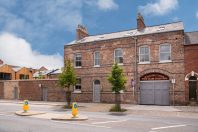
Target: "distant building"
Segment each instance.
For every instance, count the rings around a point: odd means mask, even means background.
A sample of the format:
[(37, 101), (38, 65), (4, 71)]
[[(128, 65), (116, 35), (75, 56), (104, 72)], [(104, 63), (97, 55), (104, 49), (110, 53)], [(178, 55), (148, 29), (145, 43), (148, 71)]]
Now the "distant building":
[(36, 79), (57, 79), (59, 74), (62, 73), (58, 71), (61, 71), (59, 69), (51, 70), (45, 70), (41, 71), (39, 68), (39, 71), (38, 71), (33, 74), (33, 78)]
[(48, 70), (47, 68), (43, 67), (42, 67), (38, 69), (29, 68), (16, 66), (5, 64), (4, 65), (2, 60), (0, 60), (0, 80), (16, 80), (33, 79), (48, 79), (50, 78), (50, 74), (53, 72), (57, 71), (59, 69), (53, 70)]
[(0, 80), (15, 80), (16, 79), (15, 76), (15, 72), (10, 65), (4, 64), (2, 65), (0, 65)]
[(48, 70), (46, 67), (42, 66), (42, 67), (37, 70), (39, 71), (44, 71)]

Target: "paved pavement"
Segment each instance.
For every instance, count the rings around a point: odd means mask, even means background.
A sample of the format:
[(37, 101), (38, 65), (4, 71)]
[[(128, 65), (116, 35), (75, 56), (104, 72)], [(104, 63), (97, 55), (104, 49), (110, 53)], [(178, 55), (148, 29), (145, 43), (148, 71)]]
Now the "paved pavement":
[[(121, 115), (131, 115), (129, 114), (136, 115), (145, 116), (166, 117), (175, 117), (194, 118), (198, 118), (198, 106), (163, 106), (143, 105), (138, 105), (126, 104), (122, 104), (122, 107), (128, 110)], [(55, 111), (62, 112), (68, 111), (72, 111), (71, 110), (65, 109), (63, 109), (64, 104), (65, 106), (65, 102), (54, 102), (34, 101), (29, 101), (30, 106), (30, 110), (32, 106), (34, 109), (35, 110), (40, 110), (40, 108), (43, 108), (44, 111), (52, 108), (54, 112)], [(78, 103), (79, 109), (79, 111), (84, 112), (99, 112), (108, 113), (109, 109), (113, 106), (113, 104), (97, 103)], [(12, 104), (17, 106), (15, 107), (22, 107), (23, 103), (23, 101), (17, 100), (0, 100), (0, 103), (4, 103), (2, 104), (7, 105)], [(53, 116), (53, 114), (49, 115), (47, 114), (45, 115), (49, 117)]]
[[(122, 104), (122, 107), (128, 110), (129, 111), (152, 111), (157, 112), (155, 111), (162, 112), (183, 112), (198, 113), (198, 106), (163, 106), (145, 105), (140, 105), (126, 104)], [(108, 112), (109, 110), (113, 105), (114, 104), (98, 103), (79, 103), (78, 102), (79, 110), (83, 111), (92, 112)], [(44, 106), (45, 105), (52, 106), (56, 106), (56, 107), (61, 109), (64, 104), (65, 106), (65, 102), (54, 102), (36, 101), (29, 101), (29, 104), (32, 105), (40, 105)], [(23, 104), (23, 101), (19, 100), (1, 100), (0, 98), (0, 103), (8, 103), (19, 104)]]

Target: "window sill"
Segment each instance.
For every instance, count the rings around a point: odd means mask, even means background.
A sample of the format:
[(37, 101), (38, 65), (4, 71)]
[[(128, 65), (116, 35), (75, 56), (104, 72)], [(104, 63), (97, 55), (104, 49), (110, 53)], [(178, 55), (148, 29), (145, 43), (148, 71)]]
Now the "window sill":
[(150, 62), (140, 62), (137, 64), (150, 64)]
[(79, 68), (83, 68), (81, 67), (73, 67), (77, 69)]
[(97, 68), (101, 66), (99, 65), (94, 65), (93, 67)]
[(74, 90), (73, 93), (83, 93), (79, 90)]
[(159, 63), (171, 63), (173, 61), (170, 60), (166, 60), (168, 61), (159, 61)]
[[(120, 94), (124, 93), (124, 90), (120, 90)], [(115, 92), (111, 92), (114, 94), (115, 94)]]
[(118, 63), (118, 65), (122, 65), (121, 66), (125, 64), (121, 63)]

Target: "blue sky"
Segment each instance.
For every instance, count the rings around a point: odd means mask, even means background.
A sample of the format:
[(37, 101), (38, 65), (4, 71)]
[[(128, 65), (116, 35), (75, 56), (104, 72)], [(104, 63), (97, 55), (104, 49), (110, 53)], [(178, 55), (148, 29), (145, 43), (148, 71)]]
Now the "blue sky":
[(114, 32), (129, 29), (136, 28), (136, 17), (138, 11), (142, 13), (147, 26), (156, 25), (178, 21), (183, 21), (186, 32), (198, 30), (198, 0), (0, 0), (0, 58), (6, 63), (23, 66), (34, 67), (39, 67), (43, 65), (49, 68), (61, 67), (63, 64), (63, 45), (75, 39), (76, 37), (75, 31), (77, 24), (82, 24), (86, 26), (90, 35)]

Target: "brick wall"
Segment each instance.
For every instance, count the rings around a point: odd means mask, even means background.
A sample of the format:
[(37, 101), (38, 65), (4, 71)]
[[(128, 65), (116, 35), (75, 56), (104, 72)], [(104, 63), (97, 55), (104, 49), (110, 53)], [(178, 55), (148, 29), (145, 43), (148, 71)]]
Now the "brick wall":
[[(132, 103), (134, 99), (130, 96), (132, 90), (131, 86), (130, 81), (133, 77), (134, 69), (134, 40), (131, 38), (124, 38), (120, 39), (116, 39), (96, 42), (77, 45), (69, 46), (65, 46), (65, 59), (70, 59), (74, 62), (74, 53), (81, 53), (82, 55), (82, 68), (77, 68), (75, 69), (77, 76), (81, 78), (82, 92), (83, 93), (75, 93), (76, 97), (83, 101), (88, 102), (92, 102), (93, 98), (93, 83), (95, 80), (99, 80), (101, 85), (101, 102), (106, 102), (110, 103), (114, 102), (114, 94), (112, 94), (111, 90), (111, 86), (107, 79), (111, 72), (111, 69), (114, 62), (114, 50), (118, 48), (122, 48), (124, 61), (122, 66), (124, 74), (125, 75), (127, 80), (126, 89), (126, 95), (124, 94), (125, 99), (123, 99), (123, 102), (128, 103)], [(99, 51), (100, 53), (100, 67), (94, 67), (94, 60), (93, 55), (95, 51)]]
[(18, 97), (19, 96), (15, 94), (15, 90), (19, 91), (16, 93), (20, 93), (19, 88), (18, 90), (19, 85), (18, 87), (18, 81), (4, 81), (4, 99), (17, 99)]
[(4, 97), (4, 83), (2, 82), (0, 82), (0, 99), (3, 99)]
[(21, 80), (20, 82), (19, 80), (19, 85), (20, 91), (19, 98), (23, 100), (25, 99), (41, 101), (43, 100), (43, 90), (44, 88), (47, 89), (47, 101), (64, 101), (65, 97), (64, 91), (58, 86), (57, 81), (58, 80)]
[(192, 71), (193, 71), (198, 73), (198, 44), (194, 44), (192, 45), (185, 45), (185, 74), (187, 74), (191, 72)]

